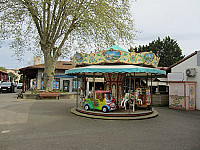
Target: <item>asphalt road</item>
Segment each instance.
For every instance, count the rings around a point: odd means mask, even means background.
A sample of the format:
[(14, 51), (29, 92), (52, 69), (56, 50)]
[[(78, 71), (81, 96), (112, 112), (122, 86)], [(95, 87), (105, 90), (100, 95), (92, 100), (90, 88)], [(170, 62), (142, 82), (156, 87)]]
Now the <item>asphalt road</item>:
[(119, 149), (132, 150), (200, 150), (200, 111), (192, 111), (188, 112), (169, 109), (166, 107), (154, 107), (159, 112), (159, 116), (155, 118), (144, 120), (119, 120), (115, 121), (109, 120), (104, 120), (85, 118), (76, 116), (70, 113), (70, 109), (75, 106), (75, 101), (71, 100), (30, 100), (16, 99), (16, 93), (0, 93), (0, 150), (88, 150), (94, 150), (99, 149), (104, 150), (121, 150)]

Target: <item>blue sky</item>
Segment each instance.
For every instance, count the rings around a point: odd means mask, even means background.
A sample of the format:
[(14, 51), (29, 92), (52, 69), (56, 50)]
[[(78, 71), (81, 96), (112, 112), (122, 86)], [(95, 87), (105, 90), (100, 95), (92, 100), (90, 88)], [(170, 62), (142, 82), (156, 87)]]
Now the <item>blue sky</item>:
[[(136, 28), (141, 32), (137, 33), (137, 34), (134, 46), (145, 45), (159, 37), (162, 39), (167, 36), (169, 36), (174, 39), (178, 42), (182, 50), (184, 55), (188, 55), (193, 52), (200, 49), (200, 0), (138, 0), (132, 3), (131, 11), (133, 15), (134, 21)], [(26, 52), (21, 62), (17, 61), (15, 56), (11, 56), (15, 53), (7, 46), (9, 45), (5, 44), (0, 48), (0, 66), (8, 68), (21, 68), (32, 64), (33, 56), (31, 52)]]

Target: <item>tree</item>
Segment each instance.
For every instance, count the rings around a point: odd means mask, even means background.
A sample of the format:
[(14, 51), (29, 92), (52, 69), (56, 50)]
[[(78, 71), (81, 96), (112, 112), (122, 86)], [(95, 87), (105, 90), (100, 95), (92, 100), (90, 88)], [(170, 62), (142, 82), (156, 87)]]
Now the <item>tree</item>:
[(17, 77), (14, 73), (10, 72), (8, 74), (10, 78), (10, 81), (13, 82), (17, 79)]
[(45, 67), (44, 76), (44, 85), (47, 90), (52, 90), (52, 83), (55, 73), (55, 66), (56, 62), (60, 56), (68, 54), (73, 51), (77, 51), (77, 49), (90, 49), (95, 47), (97, 49), (110, 45), (115, 44), (116, 41), (120, 41), (123, 44), (129, 44), (133, 39), (135, 35), (135, 31), (130, 13), (130, 4), (129, 0), (5, 0), (0, 2), (1, 39), (5, 40), (7, 38), (12, 40), (11, 46), (14, 48), (17, 56), (22, 56), (24, 49), (30, 49), (34, 46), (37, 51), (39, 46), (44, 58), (44, 63)]
[(1, 70), (5, 72), (7, 72), (7, 71), (4, 67), (0, 67), (0, 71)]
[(137, 47), (133, 48), (133, 46), (131, 50), (133, 49), (137, 52), (148, 52), (152, 51), (154, 53), (159, 57), (160, 57), (159, 66), (168, 67), (177, 62), (183, 58), (184, 58), (184, 55), (182, 55), (182, 51), (179, 46), (179, 45), (176, 40), (172, 39), (168, 36), (161, 40), (159, 36), (158, 39), (153, 41), (149, 43), (149, 45), (142, 46), (140, 45)]

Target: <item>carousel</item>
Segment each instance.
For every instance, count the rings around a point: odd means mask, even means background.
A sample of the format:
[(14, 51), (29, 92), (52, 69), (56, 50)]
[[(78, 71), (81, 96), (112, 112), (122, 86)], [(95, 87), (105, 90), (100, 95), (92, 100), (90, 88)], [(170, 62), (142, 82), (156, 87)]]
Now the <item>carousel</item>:
[[(157, 69), (156, 68), (159, 62), (159, 58), (154, 53), (150, 52), (143, 52), (139, 53), (133, 52), (129, 52), (115, 45), (111, 47), (106, 49), (99, 52), (87, 54), (85, 53), (77, 53), (74, 55), (72, 60), (75, 68), (65, 71), (65, 74), (72, 75), (77, 77), (76, 84), (77, 91), (76, 106), (72, 110), (72, 112), (78, 115), (87, 117), (102, 118), (102, 119), (111, 117), (111, 119), (116, 118), (137, 118), (141, 116), (145, 117), (149, 115), (155, 114), (156, 111), (152, 108), (152, 82), (156, 77), (165, 75), (167, 73), (165, 71)], [(102, 78), (104, 83), (98, 86), (99, 82), (95, 82), (98, 78)], [(87, 84), (88, 79), (92, 80), (92, 84)]]

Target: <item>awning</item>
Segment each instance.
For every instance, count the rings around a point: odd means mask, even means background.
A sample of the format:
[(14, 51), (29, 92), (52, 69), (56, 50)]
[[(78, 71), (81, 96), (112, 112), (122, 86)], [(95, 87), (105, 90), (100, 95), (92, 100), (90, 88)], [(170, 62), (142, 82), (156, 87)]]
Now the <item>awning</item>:
[(135, 65), (90, 65), (92, 66), (88, 66), (75, 68), (68, 70), (65, 71), (65, 74), (74, 74), (72, 75), (83, 73), (150, 73), (162, 75), (166, 75), (166, 71), (157, 69), (155, 68), (143, 67)]

